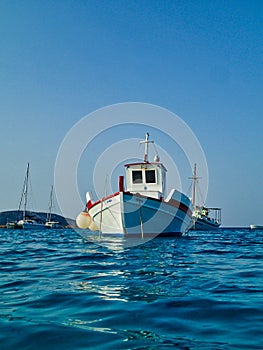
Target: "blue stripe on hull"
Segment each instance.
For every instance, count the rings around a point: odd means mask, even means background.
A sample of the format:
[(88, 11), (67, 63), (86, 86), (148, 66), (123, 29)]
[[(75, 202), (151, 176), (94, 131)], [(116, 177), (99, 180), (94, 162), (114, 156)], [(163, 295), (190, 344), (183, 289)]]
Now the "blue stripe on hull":
[(217, 224), (212, 222), (197, 220), (194, 226), (194, 229), (197, 230), (208, 230), (215, 229), (219, 228), (220, 224)]
[(123, 220), (125, 228), (127, 234), (137, 234), (141, 235), (142, 233), (146, 236), (151, 234), (160, 235), (166, 235), (183, 234), (192, 219), (187, 213), (182, 210), (161, 201), (150, 198), (145, 198), (129, 194), (123, 194), (124, 208), (124, 220)]

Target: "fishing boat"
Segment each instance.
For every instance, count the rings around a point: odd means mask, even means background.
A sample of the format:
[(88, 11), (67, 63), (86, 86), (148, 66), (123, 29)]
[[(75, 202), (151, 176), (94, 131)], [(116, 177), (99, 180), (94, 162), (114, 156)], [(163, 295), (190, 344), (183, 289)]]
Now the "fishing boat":
[(124, 236), (140, 237), (166, 235), (183, 235), (193, 226), (193, 218), (192, 213), (193, 207), (191, 201), (186, 195), (175, 189), (171, 189), (170, 193), (166, 197), (166, 176), (167, 170), (161, 162), (158, 154), (152, 163), (148, 159), (148, 146), (155, 142), (149, 140), (148, 132), (145, 139), (139, 143), (144, 144), (144, 159), (139, 162), (125, 164), (125, 176), (119, 176), (119, 191), (93, 202), (90, 193), (87, 192), (86, 197), (87, 203), (84, 211), (79, 214), (76, 220), (77, 226), (80, 228), (99, 231), (104, 234), (115, 234)]
[(49, 211), (48, 211), (46, 220), (45, 227), (49, 229), (55, 229), (62, 228), (62, 224), (61, 226), (60, 222), (52, 220), (52, 216), (53, 198), (53, 184), (51, 187), (49, 201)]
[(196, 204), (196, 196), (198, 181), (199, 177), (197, 177), (196, 166), (196, 164), (194, 164), (194, 169), (193, 176), (190, 178), (193, 180), (193, 184), (192, 203), (194, 208), (193, 213), (194, 220), (194, 224), (192, 228), (194, 230), (205, 230), (205, 231), (219, 228), (221, 224), (221, 208), (214, 207), (214, 208), (210, 207), (210, 208), (203, 205), (200, 205), (202, 206)]
[(22, 205), (23, 205), (23, 212), (22, 210), (23, 215), (22, 219), (15, 221), (11, 222), (7, 222), (6, 227), (10, 229), (40, 229), (45, 228), (44, 224), (38, 222), (34, 219), (29, 217), (27, 214), (28, 193), (29, 175), (29, 164), (28, 162), (27, 166), (25, 178), (23, 186), (22, 195), (20, 200), (18, 212), (19, 212), (20, 214)]

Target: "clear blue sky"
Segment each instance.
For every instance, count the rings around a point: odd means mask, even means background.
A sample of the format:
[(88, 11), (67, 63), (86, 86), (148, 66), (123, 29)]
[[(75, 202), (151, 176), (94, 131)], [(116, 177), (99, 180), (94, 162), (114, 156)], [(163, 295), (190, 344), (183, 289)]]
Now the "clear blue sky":
[(53, 181), (53, 169), (58, 149), (66, 133), (80, 118), (97, 109), (115, 103), (133, 101), (152, 103), (168, 109), (180, 116), (190, 127), (199, 139), (206, 155), (209, 171), (209, 189), (207, 205), (223, 207), (223, 225), (240, 226), (252, 223), (263, 224), (263, 185), (263, 136), (263, 2), (259, 0), (165, 1), (10, 1), (1, 0), (0, 5), (0, 108), (1, 131), (0, 144), (1, 153), (0, 210), (17, 209), (27, 161), (31, 163), (32, 186), (37, 209), (46, 210), (50, 185)]

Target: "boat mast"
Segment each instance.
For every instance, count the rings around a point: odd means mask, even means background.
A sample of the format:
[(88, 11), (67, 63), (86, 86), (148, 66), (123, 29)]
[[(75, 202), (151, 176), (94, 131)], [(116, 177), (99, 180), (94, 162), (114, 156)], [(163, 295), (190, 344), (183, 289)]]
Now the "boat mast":
[(28, 197), (28, 188), (29, 172), (29, 162), (27, 165), (26, 178), (25, 183), (24, 198), (24, 216), (23, 218), (25, 221), (26, 217), (26, 212)]
[(146, 136), (146, 137), (144, 141), (140, 141), (141, 145), (142, 144), (144, 143), (145, 145), (144, 160), (145, 163), (149, 162), (148, 161), (148, 144), (150, 143), (154, 143), (154, 141), (149, 141), (149, 134), (147, 131)]
[(51, 213), (53, 202), (53, 185), (51, 185), (51, 188), (49, 202), (49, 211), (47, 215), (47, 222), (50, 221), (51, 221)]
[(23, 200), (24, 200), (23, 216), (23, 220), (27, 219), (26, 218), (27, 198), (28, 200), (28, 189), (29, 171), (29, 163), (28, 163), (24, 182), (23, 187), (22, 194), (19, 205), (19, 211), (20, 211)]
[(193, 176), (189, 178), (193, 180), (193, 186), (192, 199), (192, 203), (195, 208), (196, 196), (196, 194), (197, 182), (199, 178), (198, 176), (197, 178), (196, 167), (196, 162), (194, 165), (194, 169)]

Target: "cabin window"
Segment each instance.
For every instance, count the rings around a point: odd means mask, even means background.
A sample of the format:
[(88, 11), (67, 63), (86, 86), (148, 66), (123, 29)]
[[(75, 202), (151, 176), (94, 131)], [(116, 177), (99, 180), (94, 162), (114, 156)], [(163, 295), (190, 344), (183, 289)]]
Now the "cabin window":
[(132, 179), (134, 184), (142, 183), (142, 171), (138, 170), (140, 171), (132, 171)]
[(156, 183), (156, 181), (155, 170), (146, 170), (146, 183)]

